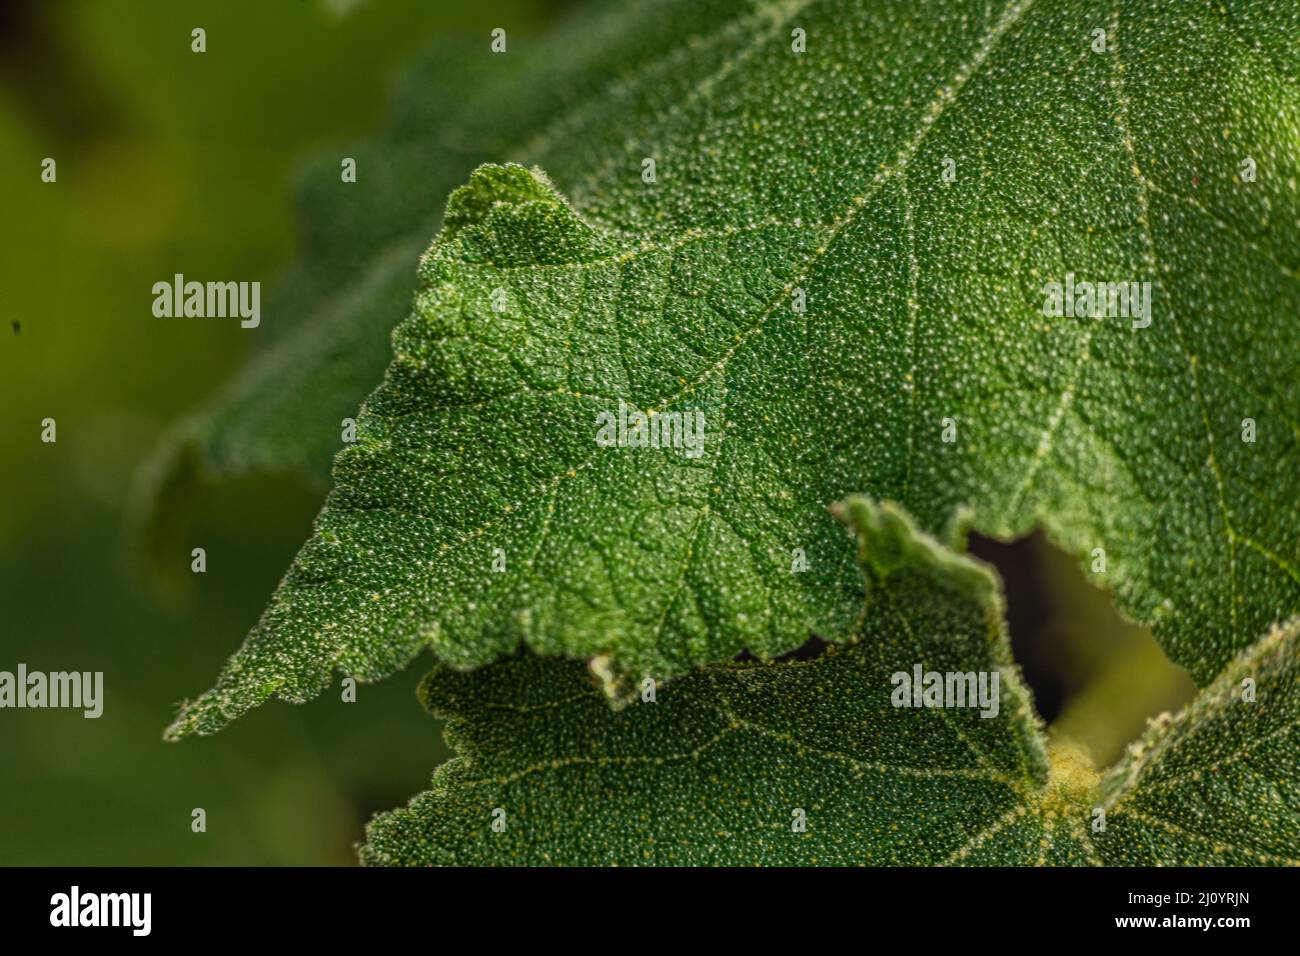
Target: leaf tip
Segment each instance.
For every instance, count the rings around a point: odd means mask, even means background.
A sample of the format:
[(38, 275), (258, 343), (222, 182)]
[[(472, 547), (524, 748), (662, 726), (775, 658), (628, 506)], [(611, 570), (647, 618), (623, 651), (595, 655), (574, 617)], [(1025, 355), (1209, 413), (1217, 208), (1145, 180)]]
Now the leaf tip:
[(491, 211), (500, 204), (513, 205), (537, 201), (556, 204), (565, 202), (551, 184), (548, 176), (538, 167), (528, 168), (518, 164), (483, 164), (473, 171), (468, 182), (451, 193), (447, 201), (442, 238), (447, 239), (453, 238), (465, 227), (483, 222)]
[(910, 567), (921, 569), (986, 608), (1000, 609), (1000, 585), (990, 568), (968, 555), (952, 549), (922, 530), (903, 506), (893, 501), (878, 501), (866, 495), (855, 495), (831, 506), (831, 513), (858, 537), (858, 563), (875, 575), (885, 578), (899, 570)]

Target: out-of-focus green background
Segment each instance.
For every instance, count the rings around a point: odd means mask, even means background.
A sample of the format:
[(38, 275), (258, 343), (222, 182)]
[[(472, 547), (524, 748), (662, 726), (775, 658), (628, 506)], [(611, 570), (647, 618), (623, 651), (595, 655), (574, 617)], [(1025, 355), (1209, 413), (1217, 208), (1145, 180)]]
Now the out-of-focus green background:
[[(425, 789), (432, 768), (448, 755), (439, 730), (414, 700), (418, 667), (381, 684), (361, 686), (357, 704), (342, 704), (336, 691), (303, 708), (272, 702), (216, 736), (168, 746), (160, 738), (179, 698), (206, 688), (258, 615), (309, 529), (322, 492), (290, 476), (235, 480), (204, 494), (191, 536), (207, 549), (208, 567), (189, 604), (162, 607), (120, 560), (122, 517), (133, 474), (168, 422), (202, 402), (239, 366), (253, 339), (233, 321), (158, 322), (151, 313), (153, 283), (177, 273), (270, 283), (295, 254), (293, 176), (307, 158), (364, 136), (383, 122), (394, 71), (443, 33), (463, 32), (483, 39), (498, 25), (523, 35), (542, 28), (558, 4), (536, 0), (478, 0), (467, 4), (404, 0), (6, 0), (0, 7), (0, 593), (0, 669), (104, 671), (104, 716), (88, 721), (77, 711), (0, 711), (0, 864), (350, 864), (366, 818)], [(1141, 728), (1143, 716), (1181, 703), (1191, 684), (1164, 663), (1144, 632), (1121, 625), (1069, 560), (1036, 541), (1007, 548), (984, 545), (1006, 572), (1018, 652), (1048, 714), (1106, 763)], [(206, 28), (208, 52), (190, 53), (190, 30)], [(58, 443), (40, 442), (40, 422), (57, 419)], [(44, 157), (57, 159), (57, 183), (39, 181)], [(207, 832), (191, 832), (191, 810), (206, 810)]]
[[(98, 721), (72, 711), (0, 710), (0, 864), (349, 864), (368, 815), (400, 804), (427, 786), (431, 769), (447, 755), (440, 731), (414, 699), (418, 667), (383, 684), (361, 686), (356, 704), (343, 704), (336, 693), (303, 708), (273, 703), (216, 737), (168, 746), (160, 738), (179, 698), (204, 690), (253, 623), (309, 529), (322, 495), (294, 478), (243, 480), (219, 487), (201, 500), (192, 537), (207, 548), (208, 570), (188, 605), (164, 609), (127, 571), (120, 554), (122, 516), (133, 473), (169, 421), (199, 405), (240, 365), (255, 337), (230, 320), (160, 322), (151, 315), (153, 283), (181, 271), (197, 278), (263, 280), (263, 294), (296, 253), (294, 178), (307, 159), (364, 137), (384, 122), (395, 73), (442, 34), (465, 33), (487, 44), (496, 25), (523, 36), (544, 26), (558, 5), (537, 0), (80, 0), (5, 0), (0, 5), (0, 569), (0, 669), (104, 671), (106, 705)], [(40, 421), (56, 418), (58, 443), (40, 442)], [(57, 183), (39, 181), (44, 157), (57, 159)], [(191, 53), (191, 29), (207, 30), (207, 53)], [(191, 809), (207, 810), (207, 833), (191, 833)]]

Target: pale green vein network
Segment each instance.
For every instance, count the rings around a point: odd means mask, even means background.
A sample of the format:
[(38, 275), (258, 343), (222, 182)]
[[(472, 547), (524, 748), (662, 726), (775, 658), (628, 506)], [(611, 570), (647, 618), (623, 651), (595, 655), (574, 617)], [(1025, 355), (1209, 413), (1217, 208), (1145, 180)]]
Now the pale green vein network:
[[(716, 665), (658, 689), (655, 698), (612, 712), (577, 664), (520, 655), (465, 675), (439, 668), (427, 677), (422, 695), (433, 712), (449, 717), (448, 736), (460, 755), (435, 773), (432, 790), (371, 822), (360, 856), (366, 864), (663, 865), (933, 864), (950, 865), (1295, 865), (1300, 809), (1294, 765), (1300, 741), (1300, 659), (1294, 622), (1258, 641), (1177, 718), (1163, 714), (1101, 785), (1081, 754), (1057, 745), (1048, 756), (1027, 696), (1010, 661), (999, 588), (990, 570), (920, 534), (898, 507), (856, 498), (842, 513), (859, 538), (870, 609), (864, 634), (814, 660), (762, 665)], [(932, 671), (1000, 672), (1002, 709), (991, 720), (961, 707), (909, 709), (893, 706), (891, 674), (919, 666)], [(914, 620), (928, 638), (897, 629), (898, 620)], [(1256, 682), (1253, 700), (1241, 695), (1245, 676)], [(1223, 774), (1230, 761), (1249, 772)]]
[[(414, 312), (394, 333), (395, 362), (359, 417), (358, 442), (337, 458), (334, 488), (313, 537), (216, 689), (186, 708), (172, 733), (209, 732), (273, 694), (300, 701), (320, 691), (335, 668), (368, 680), (393, 672), (423, 648), (457, 668), (481, 667), (524, 644), (536, 652), (592, 661), (617, 697), (649, 673), (662, 681), (749, 650), (765, 659), (795, 648), (811, 633), (842, 640), (853, 634), (863, 598), (850, 553), (826, 512), (828, 503), (858, 491), (899, 500), (933, 533), (965, 507), (977, 531), (1011, 537), (1038, 525), (1092, 566), (1104, 551), (1102, 583), (1203, 685), (1256, 636), (1300, 605), (1296, 364), (1298, 107), (1293, 87), (1268, 70), (1295, 42), (1262, 59), (1202, 3), (849, 4), (820, 0), (720, 16), (715, 30), (658, 50), (643, 79), (628, 75), (533, 141), (556, 184), (518, 167), (483, 167), (453, 199), (448, 228), (424, 259)], [(702, 410), (709, 425), (702, 459), (659, 450), (597, 447), (594, 420), (620, 403), (655, 413)], [(1044, 316), (1040, 285), (1072, 273), (1096, 281), (1151, 281), (1154, 322)], [(1268, 4), (1229, 4), (1246, 35), (1269, 27)], [(808, 53), (790, 52), (789, 30), (807, 29)], [(641, 157), (657, 158), (658, 181), (641, 182)], [(1247, 152), (1259, 166), (1254, 183), (1237, 175)], [(1090, 51), (1093, 28), (1107, 29), (1107, 52)], [(795, 548), (808, 555), (809, 571), (790, 573)], [(1257, 442), (1240, 440), (1245, 417), (1257, 422)], [(945, 159), (956, 161), (956, 182), (941, 179)], [(509, 571), (490, 570), (499, 548)]]

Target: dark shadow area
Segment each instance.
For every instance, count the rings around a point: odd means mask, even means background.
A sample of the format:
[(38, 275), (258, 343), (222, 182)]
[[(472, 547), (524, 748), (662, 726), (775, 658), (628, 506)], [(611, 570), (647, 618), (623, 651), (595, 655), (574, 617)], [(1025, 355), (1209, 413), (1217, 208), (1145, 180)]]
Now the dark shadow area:
[[(772, 659), (774, 662), (807, 661), (815, 659), (821, 656), (829, 646), (828, 642), (814, 635), (803, 644), (791, 651)], [(733, 659), (739, 662), (757, 662), (761, 659), (745, 650)]]
[(1031, 536), (1011, 542), (1000, 542), (974, 534), (969, 535), (968, 548), (972, 555), (996, 567), (1002, 579), (1013, 655), (1033, 693), (1040, 716), (1050, 725), (1059, 715), (1065, 700), (1076, 688), (1077, 679), (1063, 672), (1060, 651), (1046, 638), (1053, 615), (1051, 591), (1042, 575), (1043, 569), (1034, 559), (1038, 550), (1049, 545), (1040, 531)]
[(1125, 620), (1117, 611), (1104, 574), (1089, 574), (1076, 558), (1055, 547), (1041, 531), (1012, 542), (1001, 542), (971, 534), (968, 543), (970, 554), (995, 566), (1002, 578), (1013, 654), (1052, 739), (1070, 741), (1086, 750), (1099, 770), (1117, 761), (1126, 746), (1144, 731), (1147, 721), (1165, 711), (1176, 711), (1192, 699), (1196, 686), (1183, 670), (1168, 660), (1149, 630)]
[(32, 0), (5, 0), (0, 6), (0, 83), (15, 95), (16, 102), (49, 133), (53, 133), (62, 145), (98, 139), (120, 128), (124, 122), (122, 112), (110, 99), (94, 75), (93, 67), (69, 42), (67, 35), (59, 27), (56, 5)]

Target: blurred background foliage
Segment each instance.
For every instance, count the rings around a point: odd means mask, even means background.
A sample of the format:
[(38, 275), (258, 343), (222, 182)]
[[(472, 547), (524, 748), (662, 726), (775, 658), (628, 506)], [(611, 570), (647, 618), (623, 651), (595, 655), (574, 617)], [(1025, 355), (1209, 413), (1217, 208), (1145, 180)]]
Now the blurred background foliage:
[[(0, 6), (0, 376), (0, 442), (0, 669), (104, 671), (106, 710), (98, 721), (70, 711), (0, 711), (0, 864), (349, 864), (365, 819), (422, 791), (447, 748), (414, 697), (418, 670), (383, 684), (361, 687), (355, 705), (332, 694), (306, 707), (268, 706), (220, 737), (167, 746), (160, 737), (179, 697), (204, 689), (253, 622), (308, 531), (322, 495), (302, 480), (259, 478), (219, 485), (201, 499), (190, 537), (207, 549), (208, 571), (187, 605), (163, 608), (128, 572), (120, 556), (122, 518), (134, 469), (148, 456), (166, 424), (208, 398), (241, 364), (254, 338), (231, 321), (158, 323), (151, 313), (153, 283), (181, 271), (199, 278), (260, 279), (265, 287), (293, 260), (297, 239), (294, 181), (306, 161), (367, 135), (384, 122), (396, 73), (441, 35), (465, 34), (487, 43), (493, 26), (526, 37), (554, 14), (555, 4), (524, 0), (476, 0), (471, 4), (400, 0), (5, 0)], [(58, 422), (57, 444), (40, 442), (40, 421), (49, 416)], [(207, 53), (191, 54), (190, 30), (207, 30)], [(57, 183), (40, 182), (42, 158), (57, 159)], [(207, 810), (207, 833), (190, 832), (191, 809)]]
[[(323, 491), (296, 477), (259, 477), (222, 483), (204, 492), (189, 536), (207, 549), (208, 571), (185, 604), (164, 604), (132, 578), (121, 558), (122, 519), (133, 475), (168, 423), (201, 403), (240, 366), (252, 342), (234, 321), (158, 323), (151, 313), (151, 284), (174, 275), (270, 281), (293, 260), (296, 246), (295, 174), (309, 159), (364, 136), (383, 122), (395, 71), (442, 34), (487, 38), (495, 25), (523, 37), (542, 28), (560, 4), (541, 0), (477, 0), (472, 5), (402, 0), (6, 0), (0, 7), (0, 319), (0, 669), (104, 671), (105, 714), (88, 721), (77, 711), (0, 711), (0, 864), (350, 864), (365, 820), (425, 789), (432, 768), (448, 755), (439, 730), (414, 699), (418, 668), (384, 683), (360, 686), (356, 704), (343, 704), (335, 692), (301, 708), (273, 702), (216, 737), (167, 746), (160, 737), (179, 697), (202, 690), (249, 629), (310, 528)], [(1016, 650), (1047, 717), (1108, 764), (1150, 716), (1190, 697), (1191, 681), (1166, 662), (1145, 631), (1118, 622), (1106, 597), (1086, 583), (1074, 562), (1036, 538), (1010, 545), (976, 542), (977, 553), (998, 563), (1006, 578)], [(208, 53), (190, 53), (190, 30), (207, 30)], [(57, 159), (58, 183), (39, 181), (44, 157)], [(57, 419), (58, 443), (40, 442), (40, 422)], [(206, 809), (207, 832), (191, 833), (191, 810)]]

